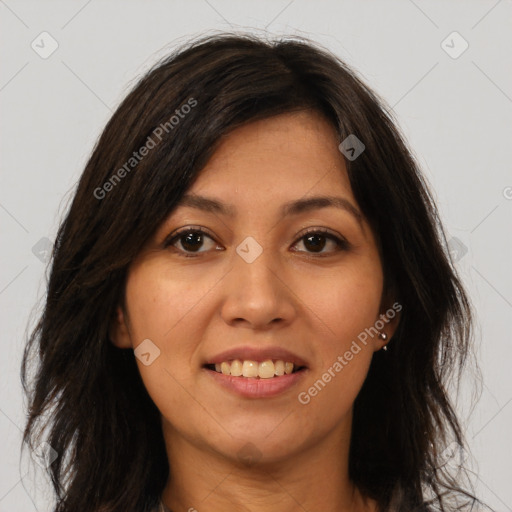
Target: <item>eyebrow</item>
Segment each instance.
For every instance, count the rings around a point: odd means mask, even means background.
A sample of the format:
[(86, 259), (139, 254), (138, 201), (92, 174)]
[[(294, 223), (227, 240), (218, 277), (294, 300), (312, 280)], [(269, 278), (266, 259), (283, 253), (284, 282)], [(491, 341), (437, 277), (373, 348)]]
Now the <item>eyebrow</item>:
[[(279, 214), (283, 217), (294, 215), (317, 209), (332, 207), (343, 210), (351, 214), (362, 227), (363, 216), (359, 211), (348, 199), (335, 196), (316, 196), (312, 197), (290, 201), (283, 204)], [(193, 194), (185, 194), (177, 206), (196, 208), (207, 212), (232, 217), (236, 214), (236, 210), (232, 205), (228, 205), (215, 199)]]

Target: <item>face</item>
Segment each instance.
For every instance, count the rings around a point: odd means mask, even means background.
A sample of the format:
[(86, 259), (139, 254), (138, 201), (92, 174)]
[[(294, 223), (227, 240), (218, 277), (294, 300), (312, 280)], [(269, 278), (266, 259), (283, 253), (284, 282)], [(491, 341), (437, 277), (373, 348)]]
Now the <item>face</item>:
[[(310, 111), (277, 116), (240, 127), (226, 136), (181, 203), (163, 223), (128, 270), (124, 310), (120, 309), (111, 336), (117, 347), (136, 348), (137, 363), (146, 388), (161, 413), (165, 437), (177, 446), (187, 444), (231, 460), (247, 456), (270, 462), (289, 457), (329, 440), (333, 445), (349, 438), (352, 406), (366, 376), (373, 353), (385, 344), (374, 332), (365, 333), (391, 305), (383, 301), (383, 274), (376, 240), (353, 195), (334, 129), (322, 118)], [(380, 330), (391, 336), (393, 321)]]

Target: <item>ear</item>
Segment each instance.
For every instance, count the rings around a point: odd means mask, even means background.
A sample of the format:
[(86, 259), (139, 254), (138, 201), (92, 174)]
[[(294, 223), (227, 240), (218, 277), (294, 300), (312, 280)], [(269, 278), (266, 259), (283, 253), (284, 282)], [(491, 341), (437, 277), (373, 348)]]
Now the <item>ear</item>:
[(379, 320), (384, 323), (384, 325), (380, 332), (386, 335), (387, 339), (381, 341), (382, 345), (381, 348), (390, 342), (400, 322), (402, 307), (402, 305), (399, 301), (395, 300), (396, 294), (386, 293), (383, 297), (381, 304), (379, 314), (380, 312)]
[(133, 348), (130, 333), (128, 327), (126, 314), (121, 306), (117, 306), (115, 316), (112, 320), (110, 325), (109, 332), (109, 336), (111, 341), (116, 347), (121, 348)]

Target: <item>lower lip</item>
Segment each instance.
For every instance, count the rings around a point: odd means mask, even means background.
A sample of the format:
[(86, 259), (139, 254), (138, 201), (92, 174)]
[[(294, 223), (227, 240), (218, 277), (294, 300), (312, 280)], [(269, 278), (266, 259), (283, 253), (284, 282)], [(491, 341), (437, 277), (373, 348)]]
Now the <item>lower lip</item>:
[(240, 396), (248, 398), (267, 398), (279, 395), (287, 391), (299, 382), (303, 377), (307, 370), (301, 370), (297, 372), (267, 379), (256, 378), (238, 377), (223, 374), (209, 369), (205, 369), (212, 378), (222, 386)]

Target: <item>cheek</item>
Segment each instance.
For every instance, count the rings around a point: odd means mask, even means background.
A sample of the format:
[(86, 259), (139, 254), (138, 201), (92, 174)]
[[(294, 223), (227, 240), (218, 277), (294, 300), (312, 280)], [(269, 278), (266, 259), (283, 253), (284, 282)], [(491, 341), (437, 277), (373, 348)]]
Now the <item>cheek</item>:
[(335, 423), (348, 413), (366, 377), (373, 354), (374, 347), (368, 330), (378, 321), (382, 290), (382, 274), (378, 263), (373, 263), (366, 266), (359, 266), (324, 277), (320, 286), (311, 287), (307, 296), (309, 305), (314, 314), (316, 330), (320, 335), (315, 337), (318, 360), (318, 364), (305, 385), (301, 390), (302, 394), (298, 400), (307, 408), (312, 422), (321, 419), (327, 423)]
[(135, 339), (140, 338), (140, 336), (158, 339), (162, 341), (167, 340), (172, 334), (194, 309), (208, 293), (212, 286), (208, 279), (195, 279), (178, 272), (171, 273), (164, 265), (146, 265), (132, 272), (129, 277), (126, 288), (126, 299), (129, 306), (131, 329)]
[[(380, 266), (376, 263), (372, 262), (366, 266), (348, 267), (342, 271), (338, 271), (322, 276), (321, 281), (317, 280), (314, 286), (305, 287), (303, 294), (315, 315), (318, 329), (327, 336), (322, 337), (326, 342), (320, 342), (323, 352), (330, 355), (342, 353), (350, 347), (352, 341), (357, 339), (360, 334), (375, 324), (379, 317), (379, 310), (381, 301), (383, 281)], [(333, 361), (323, 361), (327, 363)]]
[(133, 346), (136, 347), (145, 340), (150, 340), (148, 347), (151, 364), (145, 364), (144, 358), (136, 358), (137, 365), (147, 391), (159, 409), (164, 413), (179, 410), (179, 405), (188, 399), (184, 389), (190, 376), (190, 362), (193, 355), (196, 323), (190, 320), (195, 319), (195, 308), (208, 291), (208, 287), (198, 283), (191, 287), (190, 281), (171, 276), (167, 270), (159, 265), (152, 266), (148, 264), (134, 269), (128, 277), (126, 288), (126, 302), (128, 306), (130, 335)]
[[(181, 383), (189, 377), (191, 366), (199, 344), (204, 336), (204, 331), (214, 312), (209, 304), (219, 277), (213, 272), (199, 274), (195, 268), (182, 270), (174, 268), (170, 271), (168, 261), (155, 258), (155, 260), (136, 267), (130, 274), (126, 285), (126, 299), (129, 311), (131, 341), (135, 346), (149, 338), (161, 351), (156, 363), (166, 370)], [(141, 365), (141, 373), (144, 378), (148, 368)]]
[(372, 282), (368, 283), (359, 283), (353, 287), (347, 286), (333, 290), (331, 297), (331, 301), (325, 303), (323, 307), (325, 322), (330, 327), (337, 341), (336, 347), (341, 350), (347, 347), (363, 333), (369, 328), (375, 324), (379, 317), (379, 309), (381, 297), (380, 288), (374, 287), (375, 283)]

